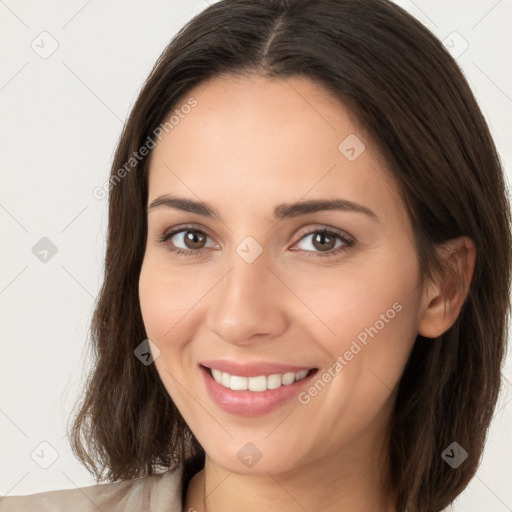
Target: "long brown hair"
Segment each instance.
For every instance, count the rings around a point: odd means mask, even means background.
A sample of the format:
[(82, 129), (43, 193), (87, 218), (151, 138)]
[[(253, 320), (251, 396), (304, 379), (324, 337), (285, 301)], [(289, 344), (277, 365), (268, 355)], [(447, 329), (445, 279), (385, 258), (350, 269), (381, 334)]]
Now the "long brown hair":
[[(464, 489), (476, 472), (499, 393), (508, 319), (511, 261), (510, 213), (501, 165), (488, 126), (459, 67), (437, 38), (405, 11), (387, 0), (221, 0), (204, 10), (179, 31), (158, 59), (132, 110), (117, 147), (109, 187), (109, 219), (104, 281), (91, 324), (94, 365), (70, 435), (73, 451), (100, 482), (146, 476), (184, 462), (190, 473), (200, 468), (205, 455), (163, 386), (154, 365), (142, 365), (133, 351), (146, 337), (138, 297), (138, 279), (145, 249), (148, 160), (146, 156), (126, 165), (155, 132), (195, 85), (221, 74), (255, 74), (273, 77), (304, 76), (316, 81), (346, 104), (372, 136), (389, 163), (408, 208), (415, 233), (415, 243), (423, 277), (429, 278), (443, 268), (434, 251), (436, 245), (465, 234), (474, 241), (477, 251), (476, 266), (467, 299), (455, 324), (436, 341), (418, 336), (400, 382), (390, 430), (390, 477), (396, 494), (398, 512), (436, 512), (446, 507)], [(468, 452), (468, 460), (453, 470), (440, 455), (454, 440)]]

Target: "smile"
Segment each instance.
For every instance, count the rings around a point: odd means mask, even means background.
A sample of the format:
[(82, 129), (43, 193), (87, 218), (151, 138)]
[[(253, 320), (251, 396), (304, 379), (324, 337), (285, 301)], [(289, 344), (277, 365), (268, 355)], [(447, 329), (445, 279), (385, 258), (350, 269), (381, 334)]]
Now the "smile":
[(202, 362), (199, 367), (208, 396), (218, 407), (231, 414), (252, 417), (267, 414), (293, 400), (308, 384), (317, 372), (319, 368), (313, 368), (267, 363), (242, 364), (217, 360), (213, 362)]

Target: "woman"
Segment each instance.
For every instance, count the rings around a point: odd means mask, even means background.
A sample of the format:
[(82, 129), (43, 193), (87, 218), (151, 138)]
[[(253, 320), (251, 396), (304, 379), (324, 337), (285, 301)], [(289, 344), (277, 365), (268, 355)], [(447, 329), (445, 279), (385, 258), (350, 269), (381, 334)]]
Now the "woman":
[(153, 511), (332, 510), (438, 512), (446, 509), (475, 475), (499, 391), (507, 321), (511, 259), (510, 218), (502, 171), (488, 127), (460, 70), (438, 40), (403, 10), (385, 0), (223, 0), (207, 8), (180, 31), (158, 60), (133, 109), (118, 146), (109, 184), (109, 225), (105, 278), (91, 327), (98, 358), (71, 433), (74, 452), (98, 479), (112, 482), (81, 489), (2, 499), (0, 510), (149, 510)]

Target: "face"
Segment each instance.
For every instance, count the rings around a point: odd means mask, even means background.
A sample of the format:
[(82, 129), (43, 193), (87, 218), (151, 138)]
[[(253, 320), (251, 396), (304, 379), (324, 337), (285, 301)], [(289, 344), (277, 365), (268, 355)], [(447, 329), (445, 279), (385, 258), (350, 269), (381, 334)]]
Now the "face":
[(154, 364), (167, 390), (211, 460), (230, 471), (241, 473), (285, 472), (313, 464), (360, 460), (381, 446), (399, 380), (417, 334), (421, 299), (420, 274), (411, 225), (392, 175), (371, 140), (343, 104), (318, 85), (302, 77), (283, 79), (218, 77), (193, 89), (177, 108), (194, 98), (197, 103), (160, 139), (150, 158), (147, 243), (139, 283), (140, 304), (147, 335), (159, 352)]

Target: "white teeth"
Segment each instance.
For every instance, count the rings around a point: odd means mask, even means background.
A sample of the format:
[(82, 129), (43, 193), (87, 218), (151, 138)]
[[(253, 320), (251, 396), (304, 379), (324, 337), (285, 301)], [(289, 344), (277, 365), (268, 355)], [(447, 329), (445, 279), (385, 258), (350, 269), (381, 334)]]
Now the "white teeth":
[(295, 381), (301, 380), (302, 379), (307, 375), (308, 371), (309, 370), (302, 370), (304, 371), (297, 372), (295, 375)]
[(289, 385), (306, 377), (308, 370), (303, 370), (299, 372), (290, 372), (283, 374), (273, 374), (268, 376), (262, 375), (254, 377), (246, 377), (231, 375), (216, 369), (211, 369), (212, 375), (215, 381), (221, 384), (225, 387), (234, 390), (248, 390), (256, 392), (264, 391), (268, 389), (276, 389), (284, 385)]
[(284, 374), (282, 378), (282, 384), (284, 385), (288, 385), (294, 382), (295, 380), (295, 373), (291, 372)]
[(282, 376), (279, 374), (272, 374), (274, 375), (269, 375), (267, 378), (267, 388), (270, 389), (275, 389), (281, 386), (282, 384)]
[(248, 389), (251, 391), (263, 391), (267, 389), (267, 380), (265, 376), (258, 376), (256, 377), (249, 377), (248, 380)]
[(235, 390), (247, 390), (247, 381), (248, 381), (247, 377), (235, 376), (231, 376), (230, 379), (230, 389)]

